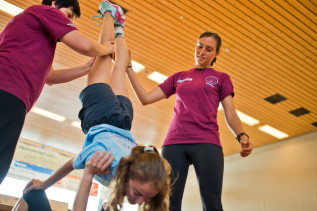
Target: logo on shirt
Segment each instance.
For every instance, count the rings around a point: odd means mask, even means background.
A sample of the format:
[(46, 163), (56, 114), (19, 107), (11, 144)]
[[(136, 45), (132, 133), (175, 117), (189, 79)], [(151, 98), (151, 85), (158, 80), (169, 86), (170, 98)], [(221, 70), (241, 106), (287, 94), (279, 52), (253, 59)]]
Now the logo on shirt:
[(188, 78), (181, 80), (181, 79), (176, 82), (178, 83), (182, 83), (188, 81), (192, 81), (194, 79), (190, 78)]
[(74, 27), (76, 26), (72, 23), (68, 23), (67, 25), (73, 27)]
[(209, 76), (204, 80), (206, 80), (206, 84), (211, 86), (214, 87), (214, 85), (218, 84), (218, 78), (213, 76)]

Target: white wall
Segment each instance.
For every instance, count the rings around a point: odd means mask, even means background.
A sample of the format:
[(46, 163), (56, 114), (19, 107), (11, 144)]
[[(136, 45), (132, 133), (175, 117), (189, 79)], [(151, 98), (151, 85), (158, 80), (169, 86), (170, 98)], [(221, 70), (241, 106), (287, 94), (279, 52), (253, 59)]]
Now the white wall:
[[(254, 149), (251, 157), (243, 158), (236, 154), (225, 157), (224, 183), (222, 197), (224, 210), (229, 211), (310, 211), (317, 210), (317, 131), (315, 132)], [(193, 168), (191, 168), (186, 186), (183, 202), (183, 211), (202, 210), (197, 182)]]

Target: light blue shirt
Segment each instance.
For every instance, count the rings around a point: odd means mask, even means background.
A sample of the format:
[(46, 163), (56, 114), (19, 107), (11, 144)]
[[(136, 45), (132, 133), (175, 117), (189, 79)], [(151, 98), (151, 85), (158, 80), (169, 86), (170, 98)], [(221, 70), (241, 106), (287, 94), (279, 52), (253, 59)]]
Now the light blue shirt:
[(119, 128), (111, 125), (106, 124), (102, 124), (90, 128), (89, 132), (88, 132), (82, 149), (80, 153), (74, 158), (73, 165), (75, 169), (84, 169), (86, 164), (96, 151), (101, 151), (105, 150), (107, 151), (111, 151), (111, 155), (115, 157), (110, 167), (110, 173), (103, 175), (95, 175), (95, 179), (102, 184), (108, 187), (111, 181), (115, 177), (117, 167), (122, 157), (126, 157), (130, 155), (132, 148), (137, 145), (136, 141), (134, 140), (130, 131)]

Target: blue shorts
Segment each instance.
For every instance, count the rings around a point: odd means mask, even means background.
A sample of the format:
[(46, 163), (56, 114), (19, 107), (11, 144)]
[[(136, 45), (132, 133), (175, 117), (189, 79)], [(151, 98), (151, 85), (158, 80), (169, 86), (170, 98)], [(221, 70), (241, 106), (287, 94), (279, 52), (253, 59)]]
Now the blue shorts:
[(97, 83), (88, 86), (82, 90), (79, 97), (82, 103), (82, 108), (79, 113), (79, 118), (81, 121), (81, 126), (84, 133), (87, 134), (87, 133), (91, 127), (102, 124), (107, 124), (112, 125), (121, 129), (130, 130), (133, 117), (133, 109), (131, 101), (125, 96), (115, 95), (111, 88), (108, 84), (102, 83)]

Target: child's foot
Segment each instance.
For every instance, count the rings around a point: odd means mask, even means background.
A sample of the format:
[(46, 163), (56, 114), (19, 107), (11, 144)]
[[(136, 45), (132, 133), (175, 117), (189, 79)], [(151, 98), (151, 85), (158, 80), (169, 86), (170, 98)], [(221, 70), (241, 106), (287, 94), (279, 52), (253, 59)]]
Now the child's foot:
[(110, 12), (112, 17), (114, 18), (114, 22), (115, 26), (124, 26), (125, 20), (124, 12), (121, 7), (110, 2), (105, 0), (103, 0), (99, 5), (99, 10), (102, 16), (107, 12)]

